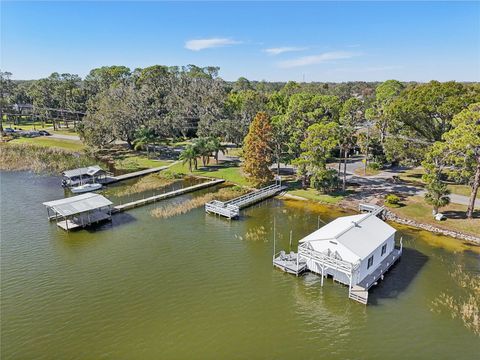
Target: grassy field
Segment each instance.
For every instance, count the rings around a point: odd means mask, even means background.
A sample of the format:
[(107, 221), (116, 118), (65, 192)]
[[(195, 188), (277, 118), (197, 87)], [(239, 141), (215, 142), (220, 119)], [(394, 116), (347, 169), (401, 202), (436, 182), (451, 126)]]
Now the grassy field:
[[(216, 178), (223, 178), (232, 183), (244, 186), (249, 186), (248, 182), (243, 175), (240, 167), (234, 166), (234, 164), (227, 162), (223, 162), (218, 165), (214, 164), (207, 165), (206, 167), (202, 167), (199, 163), (199, 169), (192, 171), (191, 175), (196, 176), (204, 176)], [(179, 162), (168, 169), (173, 172), (186, 174), (190, 173), (188, 166), (188, 164), (183, 164)]]
[(422, 186), (425, 184), (422, 180), (422, 175), (425, 173), (423, 168), (415, 168), (411, 169), (408, 169), (403, 172), (399, 175), (400, 180), (401, 180), (410, 184), (415, 185)]
[(64, 128), (66, 127), (60, 128), (62, 129), (53, 130), (53, 127), (47, 130), (48, 131), (53, 134), (68, 135), (77, 135), (78, 137), (78, 134), (74, 128), (73, 127), (69, 128)]
[(288, 193), (292, 195), (301, 197), (310, 200), (319, 201), (324, 203), (333, 204), (338, 204), (349, 194), (353, 192), (349, 189), (345, 192), (340, 191), (327, 194), (320, 194), (316, 189), (307, 188), (309, 189), (299, 189), (289, 190)]
[(243, 149), (241, 148), (228, 148), (228, 152), (226, 152), (226, 155), (229, 156), (233, 156), (242, 157), (243, 155)]
[(130, 154), (132, 155), (122, 156), (116, 159), (114, 155), (115, 166), (116, 170), (132, 172), (135, 171), (149, 168), (153, 168), (167, 165), (171, 163), (171, 161), (160, 160), (147, 158), (145, 155), (137, 154)]
[(358, 168), (354, 170), (354, 173), (360, 176), (370, 176), (377, 175), (381, 173), (381, 170), (376, 169), (372, 169), (367, 167), (365, 172), (364, 168)]
[(466, 219), (465, 216), (466, 206), (456, 204), (452, 204), (439, 210), (448, 217), (446, 221), (436, 221), (432, 215), (432, 209), (430, 205), (426, 204), (423, 198), (419, 196), (414, 197), (409, 197), (403, 202), (404, 206), (392, 210), (393, 212), (402, 217), (412, 219), (419, 222), (434, 225), (437, 227), (449, 230), (454, 230), (478, 236), (480, 236), (480, 209), (477, 209), (474, 219)]
[[(413, 169), (409, 169), (404, 172), (400, 176), (401, 180), (416, 186), (424, 186), (425, 184), (422, 179), (422, 175), (426, 172), (421, 168), (415, 168)], [(470, 196), (471, 189), (468, 185), (456, 184), (448, 184), (448, 188), (451, 192), (453, 194), (461, 195), (466, 196)]]
[(470, 197), (471, 193), (471, 187), (467, 185), (449, 184), (448, 187), (452, 194), (456, 194), (465, 196)]
[(60, 139), (45, 137), (37, 137), (33, 138), (21, 138), (15, 139), (10, 142), (13, 144), (31, 144), (46, 147), (58, 148), (67, 150), (76, 151), (81, 151), (85, 149), (85, 145), (80, 141)]

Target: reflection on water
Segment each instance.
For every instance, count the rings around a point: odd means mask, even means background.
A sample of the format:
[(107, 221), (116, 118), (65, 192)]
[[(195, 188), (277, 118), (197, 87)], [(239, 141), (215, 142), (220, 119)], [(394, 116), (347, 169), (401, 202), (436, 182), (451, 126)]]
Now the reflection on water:
[(347, 288), (328, 279), (321, 288), (319, 276), (311, 274), (295, 277), (274, 269), (271, 263), (273, 248), (273, 224), (275, 219), (277, 248), (288, 249), (291, 230), (294, 250), (299, 239), (316, 229), (320, 220), (327, 222), (345, 213), (339, 210), (298, 201), (268, 200), (244, 211), (239, 222), (206, 215), (201, 207), (183, 215), (165, 219), (153, 219), (149, 213), (155, 207), (192, 198), (207, 190), (115, 215), (112, 222), (94, 230), (65, 233), (47, 221), (42, 202), (63, 197), (63, 191), (56, 178), (20, 173), (1, 173), (1, 315), (1, 359), (104, 358), (114, 359), (203, 358), (322, 358), (339, 359), (474, 358), (480, 351), (478, 337), (466, 328), (460, 318), (452, 319), (449, 312), (430, 312), (433, 302), (443, 291), (454, 296), (463, 290), (449, 274), (460, 265), (472, 276), (479, 277), (479, 256), (475, 249), (462, 244), (452, 248), (452, 241), (446, 238), (432, 243), (425, 233), (398, 226), (405, 252), (401, 260), (369, 295), (374, 305), (366, 307), (349, 300)]

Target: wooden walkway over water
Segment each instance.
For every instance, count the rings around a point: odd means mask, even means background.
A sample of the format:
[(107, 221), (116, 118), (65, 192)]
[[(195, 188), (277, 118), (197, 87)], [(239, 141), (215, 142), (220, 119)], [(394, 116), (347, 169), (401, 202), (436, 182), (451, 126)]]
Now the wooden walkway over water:
[(230, 219), (234, 219), (239, 217), (241, 208), (244, 208), (258, 202), (275, 195), (285, 188), (285, 187), (279, 184), (275, 184), (254, 191), (245, 195), (236, 198), (228, 201), (227, 202), (223, 202), (216, 200), (209, 202), (205, 205), (205, 209), (207, 213), (211, 213), (223, 216)]
[(216, 179), (207, 182), (176, 190), (166, 193), (130, 202), (125, 204), (114, 206), (113, 209), (114, 212), (120, 212), (152, 203), (169, 198), (181, 195), (209, 187), (223, 183), (226, 180), (222, 179)]

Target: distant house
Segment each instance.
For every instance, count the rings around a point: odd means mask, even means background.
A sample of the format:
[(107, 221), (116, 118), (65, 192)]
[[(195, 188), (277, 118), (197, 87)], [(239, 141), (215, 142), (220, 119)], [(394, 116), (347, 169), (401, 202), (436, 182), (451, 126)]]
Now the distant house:
[(107, 174), (105, 170), (101, 169), (101, 167), (97, 165), (86, 167), (70, 170), (64, 171), (62, 174), (62, 186), (74, 186), (80, 184), (90, 183), (97, 182), (101, 182), (106, 178)]
[(33, 111), (34, 107), (32, 104), (14, 104), (12, 107), (15, 112), (22, 113), (30, 113)]
[(399, 249), (395, 247), (395, 229), (377, 217), (375, 212), (350, 216), (340, 217), (300, 240), (298, 248), (298, 254), (293, 253), (286, 255), (282, 251), (279, 257), (274, 258), (274, 265), (289, 273), (298, 274), (306, 270), (320, 274), (322, 287), (324, 277), (331, 277), (336, 281), (349, 286), (349, 297), (364, 304), (368, 302), (368, 290), (380, 280), (389, 269), (399, 258), (402, 252), (401, 240)]

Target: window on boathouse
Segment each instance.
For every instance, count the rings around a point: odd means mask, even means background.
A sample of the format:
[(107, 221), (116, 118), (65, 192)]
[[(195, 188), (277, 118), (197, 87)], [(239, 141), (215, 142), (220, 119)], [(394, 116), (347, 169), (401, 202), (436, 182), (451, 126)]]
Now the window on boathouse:
[(386, 252), (387, 246), (387, 244), (384, 244), (382, 247), (381, 252), (382, 257)]
[(368, 260), (367, 269), (369, 269), (373, 264), (373, 257), (374, 259), (373, 254)]

